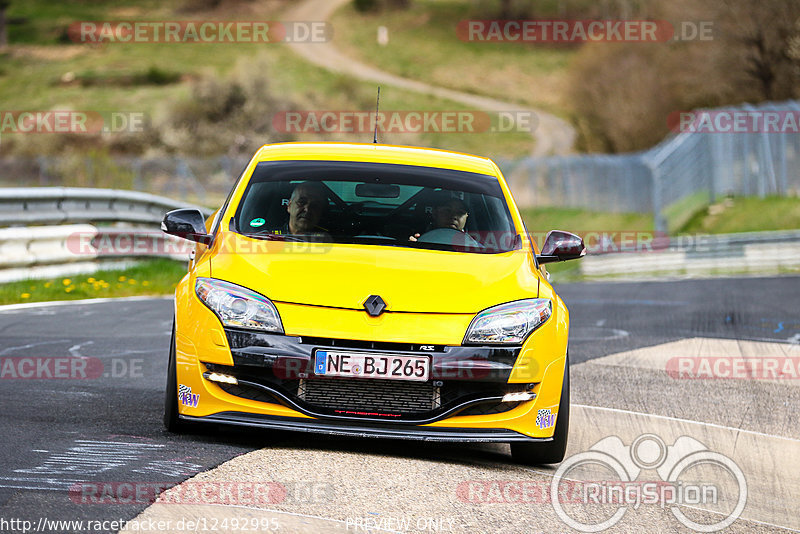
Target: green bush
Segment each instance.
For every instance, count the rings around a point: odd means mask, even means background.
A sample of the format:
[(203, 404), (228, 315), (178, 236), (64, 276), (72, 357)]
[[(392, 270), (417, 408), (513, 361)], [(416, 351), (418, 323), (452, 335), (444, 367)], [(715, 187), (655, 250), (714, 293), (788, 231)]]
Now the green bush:
[(160, 86), (180, 82), (181, 74), (177, 72), (167, 71), (155, 66), (151, 66), (147, 70), (133, 73), (129, 72), (97, 72), (91, 69), (81, 72), (76, 75), (76, 79), (82, 87), (104, 86), (109, 87), (125, 87), (147, 85), (158, 85)]
[(364, 12), (377, 11), (379, 6), (378, 0), (353, 0), (353, 3), (356, 10), (360, 12)]
[(356, 10), (360, 12), (372, 12), (381, 11), (387, 8), (390, 9), (407, 9), (411, 7), (411, 0), (353, 0), (353, 4)]
[(165, 85), (177, 82), (180, 78), (180, 74), (175, 72), (167, 71), (161, 69), (155, 66), (151, 66), (140, 78), (140, 80), (147, 84), (156, 85)]
[(272, 118), (276, 112), (289, 108), (289, 103), (272, 95), (269, 80), (271, 64), (263, 58), (239, 60), (231, 76), (221, 77), (209, 73), (192, 83), (191, 94), (188, 98), (169, 103), (166, 116), (157, 127), (162, 145), (174, 152), (195, 155), (210, 155), (237, 152), (250, 154), (265, 143), (286, 140), (291, 140), (291, 136), (273, 131)]

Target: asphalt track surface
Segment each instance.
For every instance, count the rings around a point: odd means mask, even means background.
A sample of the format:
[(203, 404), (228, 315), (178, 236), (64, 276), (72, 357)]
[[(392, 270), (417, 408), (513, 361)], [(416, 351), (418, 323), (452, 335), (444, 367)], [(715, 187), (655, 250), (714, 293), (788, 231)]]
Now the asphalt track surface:
[[(491, 502), (487, 495), (463, 496), (471, 481), (535, 481), (548, 485), (557, 466), (527, 469), (512, 464), (506, 445), (463, 445), (351, 439), (246, 430), (214, 426), (185, 436), (165, 433), (161, 421), (172, 306), (169, 298), (0, 309), (0, 359), (33, 358), (40, 373), (59, 373), (52, 360), (74, 357), (86, 360), (87, 379), (14, 378), (20, 367), (0, 368), (0, 532), (22, 532), (18, 520), (32, 521), (31, 528), (46, 532), (117, 532), (115, 524), (100, 529), (50, 528), (40, 520), (131, 520), (148, 507), (148, 502), (85, 503), (80, 497), (88, 484), (129, 482), (161, 490), (201, 473), (195, 480), (270, 480), (286, 488), (286, 497), (272, 507), (285, 531), (364, 531), (365, 521), (389, 530), (475, 532), (570, 531), (547, 502)], [(800, 342), (800, 277), (662, 281), (658, 282), (564, 284), (556, 287), (571, 311), (572, 419), (568, 456), (587, 450), (599, 437), (619, 435), (627, 446), (640, 432), (660, 433), (669, 446), (674, 440), (672, 431), (701, 437), (709, 448), (714, 444), (743, 467), (751, 490), (747, 509), (728, 531), (796, 531), (799, 527), (796, 513), (798, 452), (800, 440), (798, 380), (674, 380), (664, 372), (661, 346), (668, 352), (715, 342), (726, 350), (794, 350)], [(608, 531), (691, 532), (662, 508), (641, 506)], [(247, 452), (249, 456), (205, 472)], [(735, 442), (726, 450), (728, 433)], [(755, 490), (770, 497), (759, 501)]]

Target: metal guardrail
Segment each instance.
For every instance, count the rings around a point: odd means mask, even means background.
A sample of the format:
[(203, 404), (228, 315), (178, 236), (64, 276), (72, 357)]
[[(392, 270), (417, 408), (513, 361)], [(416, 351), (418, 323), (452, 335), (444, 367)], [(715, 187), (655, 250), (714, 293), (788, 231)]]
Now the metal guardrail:
[(719, 235), (698, 235), (680, 236), (665, 240), (651, 251), (590, 254), (581, 260), (581, 274), (592, 277), (610, 277), (652, 275), (666, 276), (751, 273), (769, 274), (800, 270), (800, 231), (759, 232)]
[(159, 230), (148, 228), (132, 228), (98, 227), (87, 224), (0, 228), (0, 283), (28, 279), (50, 278), (94, 272), (102, 268), (117, 268), (126, 267), (143, 258), (169, 258), (182, 261), (188, 259), (190, 251), (194, 248), (194, 244), (163, 233)]
[[(174, 200), (144, 193), (108, 189), (60, 188), (12, 188), (0, 189), (0, 226), (7, 226), (0, 229), (0, 283), (31, 278), (48, 278), (93, 272), (101, 268), (116, 268), (128, 266), (137, 259), (152, 257), (166, 257), (179, 260), (185, 260), (193, 246), (182, 240), (162, 233), (159, 226), (165, 212), (181, 207), (192, 207)], [(198, 207), (207, 218), (212, 212), (207, 209)], [(128, 227), (119, 227), (120, 222)]]
[(107, 223), (118, 222), (147, 225), (158, 225), (167, 211), (180, 207), (198, 207), (207, 217), (211, 213), (208, 209), (195, 206), (191, 206), (151, 194), (131, 191), (107, 189), (50, 187), (40, 188), (8, 188), (0, 189), (0, 226), (23, 226), (77, 223)]

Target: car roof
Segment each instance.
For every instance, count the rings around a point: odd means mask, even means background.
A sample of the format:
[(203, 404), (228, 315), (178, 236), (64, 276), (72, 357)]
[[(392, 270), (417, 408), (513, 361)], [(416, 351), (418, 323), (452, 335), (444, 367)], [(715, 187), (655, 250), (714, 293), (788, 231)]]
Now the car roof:
[(494, 163), (488, 158), (438, 149), (366, 143), (329, 143), (325, 142), (307, 143), (299, 142), (297, 143), (282, 143), (265, 145), (259, 149), (255, 156), (255, 161), (296, 160), (353, 161), (401, 164), (449, 169), (496, 176), (497, 172)]

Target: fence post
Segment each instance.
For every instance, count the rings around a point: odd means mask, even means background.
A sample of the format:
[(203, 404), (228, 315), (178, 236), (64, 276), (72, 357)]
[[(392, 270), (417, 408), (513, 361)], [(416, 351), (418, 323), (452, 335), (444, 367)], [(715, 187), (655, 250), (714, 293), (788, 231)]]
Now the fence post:
[(780, 197), (786, 195), (788, 190), (787, 183), (787, 160), (786, 147), (788, 134), (784, 133), (776, 134), (778, 140), (777, 147), (778, 152), (777, 156), (778, 162), (778, 170), (777, 174), (778, 180), (777, 189), (777, 193)]
[(668, 229), (667, 224), (662, 212), (661, 185), (661, 177), (657, 166), (645, 158), (645, 166), (649, 169), (651, 178), (652, 186), (653, 203), (654, 223), (655, 231), (658, 233), (667, 234)]
[(722, 144), (724, 140), (719, 133), (709, 133), (710, 143), (711, 147), (711, 160), (712, 168), (709, 174), (709, 196), (710, 204), (715, 204), (718, 193), (718, 188), (722, 181), (723, 163)]
[(132, 170), (134, 174), (133, 184), (134, 186), (134, 190), (140, 191), (144, 190), (144, 185), (142, 179), (142, 161), (138, 158), (134, 158), (132, 161)]
[(769, 136), (766, 127), (761, 135), (761, 159), (763, 159), (763, 164), (759, 166), (759, 182), (764, 184), (759, 189), (759, 195), (762, 199), (768, 193), (775, 193), (778, 188), (778, 181), (775, 175), (775, 167), (772, 160), (772, 148), (769, 141)]
[(84, 162), (86, 177), (86, 182), (85, 186), (91, 187), (95, 187), (94, 176), (94, 166), (93, 161), (91, 157), (84, 157)]
[(48, 181), (47, 177), (48, 173), (48, 159), (44, 156), (38, 156), (37, 159), (39, 170), (39, 185), (42, 186), (47, 185)]

